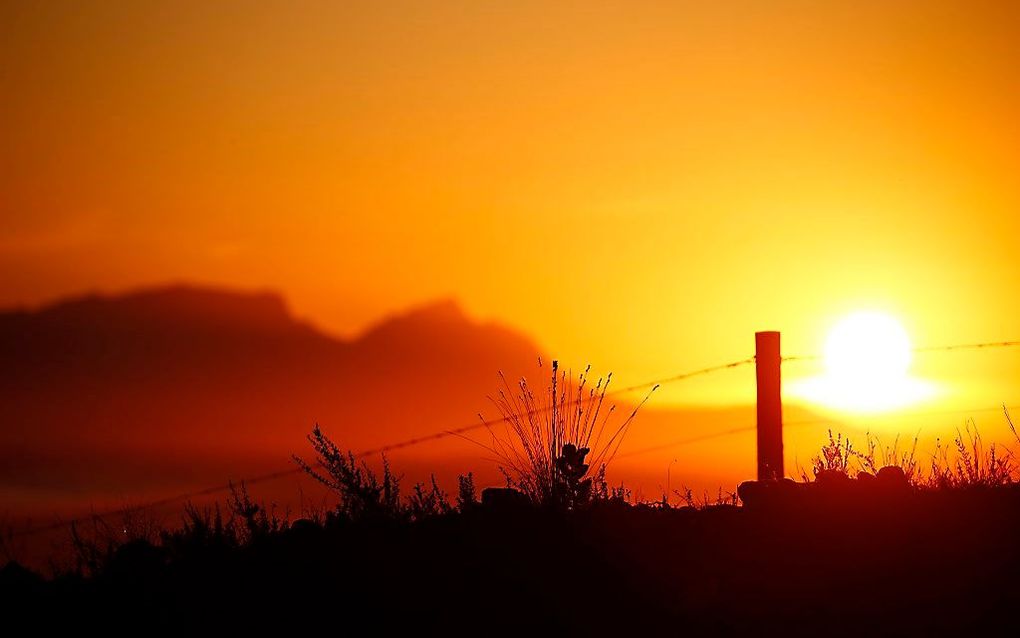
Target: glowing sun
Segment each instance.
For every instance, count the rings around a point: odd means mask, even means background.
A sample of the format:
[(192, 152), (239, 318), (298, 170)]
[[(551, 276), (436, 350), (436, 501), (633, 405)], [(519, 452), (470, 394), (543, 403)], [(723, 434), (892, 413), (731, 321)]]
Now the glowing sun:
[(907, 332), (897, 319), (885, 313), (873, 312), (857, 312), (843, 318), (830, 330), (825, 342), (823, 359), (825, 368), (824, 376), (805, 380), (794, 385), (795, 394), (829, 407), (854, 412), (877, 412), (895, 409), (928, 398), (934, 394), (933, 385), (911, 377), (908, 373), (912, 358), (912, 346)]
[(837, 323), (828, 334), (824, 349), (824, 360), (827, 373), (834, 379), (859, 387), (898, 382), (905, 378), (911, 361), (911, 343), (906, 331), (898, 321), (889, 315), (871, 312), (860, 312), (848, 316)]

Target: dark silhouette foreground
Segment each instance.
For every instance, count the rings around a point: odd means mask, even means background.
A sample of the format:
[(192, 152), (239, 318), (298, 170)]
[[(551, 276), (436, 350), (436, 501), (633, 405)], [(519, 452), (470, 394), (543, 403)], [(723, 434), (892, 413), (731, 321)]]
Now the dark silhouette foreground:
[(68, 625), (163, 631), (171, 627), (200, 633), (228, 629), (233, 633), (283, 624), (299, 632), (326, 630), (336, 634), (377, 635), (396, 631), (456, 634), (693, 635), (974, 635), (984, 629), (1003, 635), (1017, 632), (1020, 603), (1020, 490), (1016, 486), (930, 491), (844, 484), (807, 490), (776, 490), (744, 507), (668, 508), (628, 505), (612, 498), (571, 513), (542, 510), (502, 496), (416, 521), (367, 517), (357, 522), (333, 516), (321, 524), (305, 520), (259, 532), (238, 547), (217, 536), (215, 528), (193, 529), (158, 547), (140, 540), (120, 546), (92, 577), (64, 576), (47, 581), (11, 563), (0, 577), (7, 623), (23, 617), (37, 628)]

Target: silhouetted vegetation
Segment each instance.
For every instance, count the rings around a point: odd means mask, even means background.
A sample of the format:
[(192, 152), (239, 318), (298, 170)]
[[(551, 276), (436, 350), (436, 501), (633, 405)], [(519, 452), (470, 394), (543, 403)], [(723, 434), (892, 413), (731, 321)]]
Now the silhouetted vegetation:
[(620, 422), (613, 421), (616, 406), (606, 404), (606, 397), (612, 375), (597, 380), (593, 387), (588, 377), (590, 365), (575, 380), (569, 372), (559, 370), (558, 362), (553, 361), (548, 385), (544, 392), (535, 393), (524, 377), (513, 388), (501, 373), (502, 386), (492, 401), (499, 411), (506, 428), (500, 429), (486, 425), (491, 441), (481, 445), (499, 460), (508, 485), (522, 493), (535, 505), (568, 510), (584, 507), (599, 498), (610, 498), (614, 495), (606, 483), (606, 470), (618, 451), (637, 413), (657, 386)]
[[(831, 435), (812, 463), (813, 478), (741, 484), (744, 508), (730, 492), (697, 496), (689, 489), (677, 490), (678, 502), (635, 503), (624, 490), (592, 479), (573, 440), (564, 443), (554, 469), (569, 497), (551, 500), (504, 487), (477, 492), (472, 474), (461, 475), (454, 499), (433, 479), (401, 495), (399, 478), (383, 462), (381, 475), (315, 428), (309, 438), (316, 460), (298, 462), (336, 496), (333, 508), (296, 519), (252, 497), (244, 484), (235, 485), (224, 505), (185, 507), (178, 525), (168, 528), (134, 510), (115, 523), (98, 518), (71, 527), (75, 561), (47, 580), (11, 561), (0, 572), (0, 590), (13, 618), (88, 626), (127, 626), (183, 629), (229, 627), (231, 632), (263, 630), (277, 618), (299, 618), (303, 629), (329, 630), (340, 624), (383, 632), (614, 634), (625, 633), (856, 635), (880, 628), (880, 634), (966, 634), (1012, 631), (1020, 587), (1013, 576), (1020, 565), (1020, 474), (1009, 449), (983, 444), (975, 428), (964, 428), (946, 453), (937, 452), (923, 472), (916, 446), (884, 445), (870, 435), (859, 452), (843, 435)], [(49, 609), (61, 610), (58, 619), (46, 617)]]
[[(881, 471), (895, 468), (912, 488), (936, 490), (1004, 486), (1020, 481), (1020, 468), (1017, 464), (1013, 450), (995, 443), (985, 444), (975, 423), (969, 419), (963, 429), (958, 429), (951, 445), (947, 445), (939, 438), (926, 470), (918, 456), (918, 437), (914, 439), (909, 448), (900, 448), (900, 438), (896, 436), (891, 446), (883, 446), (878, 437), (870, 433), (865, 434), (866, 448), (862, 451), (854, 448), (850, 440), (841, 434), (828, 433), (828, 441), (812, 461), (813, 480), (852, 479), (867, 480)], [(1005, 416), (1015, 440), (1020, 444), (1020, 437), (1007, 410)], [(801, 479), (805, 483), (811, 480), (802, 470)]]
[(313, 464), (308, 463), (298, 456), (292, 457), (310, 476), (333, 492), (337, 499), (336, 515), (350, 520), (375, 519), (380, 518), (399, 519), (407, 513), (400, 500), (400, 478), (391, 473), (388, 461), (383, 457), (383, 475), (381, 480), (366, 463), (357, 461), (353, 453), (349, 451), (343, 451), (316, 426), (308, 438), (317, 456)]

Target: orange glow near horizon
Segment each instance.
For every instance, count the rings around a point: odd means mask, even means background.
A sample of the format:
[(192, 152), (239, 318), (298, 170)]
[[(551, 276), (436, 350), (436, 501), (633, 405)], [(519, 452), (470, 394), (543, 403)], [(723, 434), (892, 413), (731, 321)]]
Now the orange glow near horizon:
[[(0, 8), (0, 53), (4, 61), (0, 219), (0, 306), (31, 304), (92, 289), (112, 291), (178, 280), (283, 291), (297, 314), (338, 335), (352, 336), (386, 313), (437, 298), (456, 297), (474, 317), (499, 321), (533, 335), (546, 352), (579, 367), (590, 361), (627, 385), (750, 356), (755, 330), (780, 329), (785, 354), (817, 354), (833, 322), (862, 308), (879, 308), (899, 320), (915, 346), (1016, 339), (1019, 331), (1020, 235), (1020, 94), (1017, 90), (1020, 8), (1009, 3), (904, 0), (849, 3), (741, 2), (605, 3), (581, 8), (547, 3), (313, 3), (298, 11), (290, 4), (84, 2), (72, 13), (44, 3)], [(898, 411), (963, 409), (1020, 403), (1020, 356), (999, 351), (915, 357), (910, 374), (939, 386), (939, 396)], [(737, 370), (661, 388), (651, 405), (733, 405), (753, 402), (753, 375)], [(783, 368), (788, 387), (825, 371), (805, 362)]]

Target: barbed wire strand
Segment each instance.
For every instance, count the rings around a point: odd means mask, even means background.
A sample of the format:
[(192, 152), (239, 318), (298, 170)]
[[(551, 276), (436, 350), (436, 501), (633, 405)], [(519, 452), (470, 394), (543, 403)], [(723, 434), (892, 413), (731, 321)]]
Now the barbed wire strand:
[[(230, 482), (138, 504), (77, 517), (64, 521), (15, 532), (13, 536), (27, 536), (62, 528), (96, 518), (107, 518), (158, 507), (230, 490), (235, 483)], [(453, 436), (505, 422), (506, 418), (496, 418), (471, 424), (364, 450), (355, 454), (355, 458), (364, 458)], [(613, 396), (639, 390), (651, 388), (753, 363), (755, 356), (743, 359), (699, 369), (660, 379), (618, 389), (605, 393)], [(935, 352), (1020, 346), (1020, 341), (1003, 341), (917, 348), (913, 352)], [(654, 447), (660, 449), (684, 445), (752, 430), (756, 426), (744, 426), (721, 432), (700, 436)], [(255, 476), (237, 482), (246, 485), (253, 485), (303, 473), (305, 469), (298, 467)], [(819, 354), (782, 357), (782, 361), (803, 361), (821, 359)], [(618, 458), (644, 453), (653, 450), (641, 450), (618, 454)], [(537, 414), (550, 408), (541, 408), (532, 412)], [(785, 425), (801, 425), (802, 423), (790, 422)]]
[[(911, 349), (912, 352), (917, 353), (947, 352), (963, 350), (989, 349), (994, 348), (1015, 347), (1020, 346), (1020, 341), (1002, 341), (998, 342), (991, 342), (960, 344), (941, 346), (936, 346), (920, 347)], [(811, 361), (823, 359), (824, 355), (815, 355), (800, 355), (786, 356), (782, 357), (782, 361)]]
[[(63, 528), (89, 520), (121, 516), (135, 512), (160, 507), (195, 498), (228, 491), (236, 484), (252, 485), (304, 473), (304, 468), (295, 467), (223, 484), (186, 492), (139, 504), (100, 512), (96, 512), (51, 524), (15, 532), (13, 536), (28, 536)], [(490, 427), (505, 422), (507, 418), (501, 417), (482, 421), (456, 428), (441, 431), (361, 451), (355, 454), (355, 458), (364, 458), (452, 436), (460, 435), (477, 429)], [(690, 371), (666, 378), (608, 391), (606, 395), (615, 395), (650, 388), (752, 363), (754, 358), (749, 358)], [(552, 407), (544, 407), (529, 412), (533, 414), (547, 411)], [(577, 400), (571, 400), (567, 405), (574, 405)]]
[[(756, 430), (757, 425), (747, 425), (702, 435), (680, 439), (618, 454), (616, 458), (630, 457), (673, 448), (741, 433)], [(925, 411), (903, 412), (898, 413), (896, 417), (938, 416), (956, 414), (968, 414), (1020, 410), (1020, 405), (1014, 406), (1001, 405), (990, 408), (975, 408), (963, 410)], [(835, 418), (817, 418), (783, 421), (783, 427), (795, 427), (824, 424), (835, 425), (865, 433), (869, 431), (857, 425)]]

